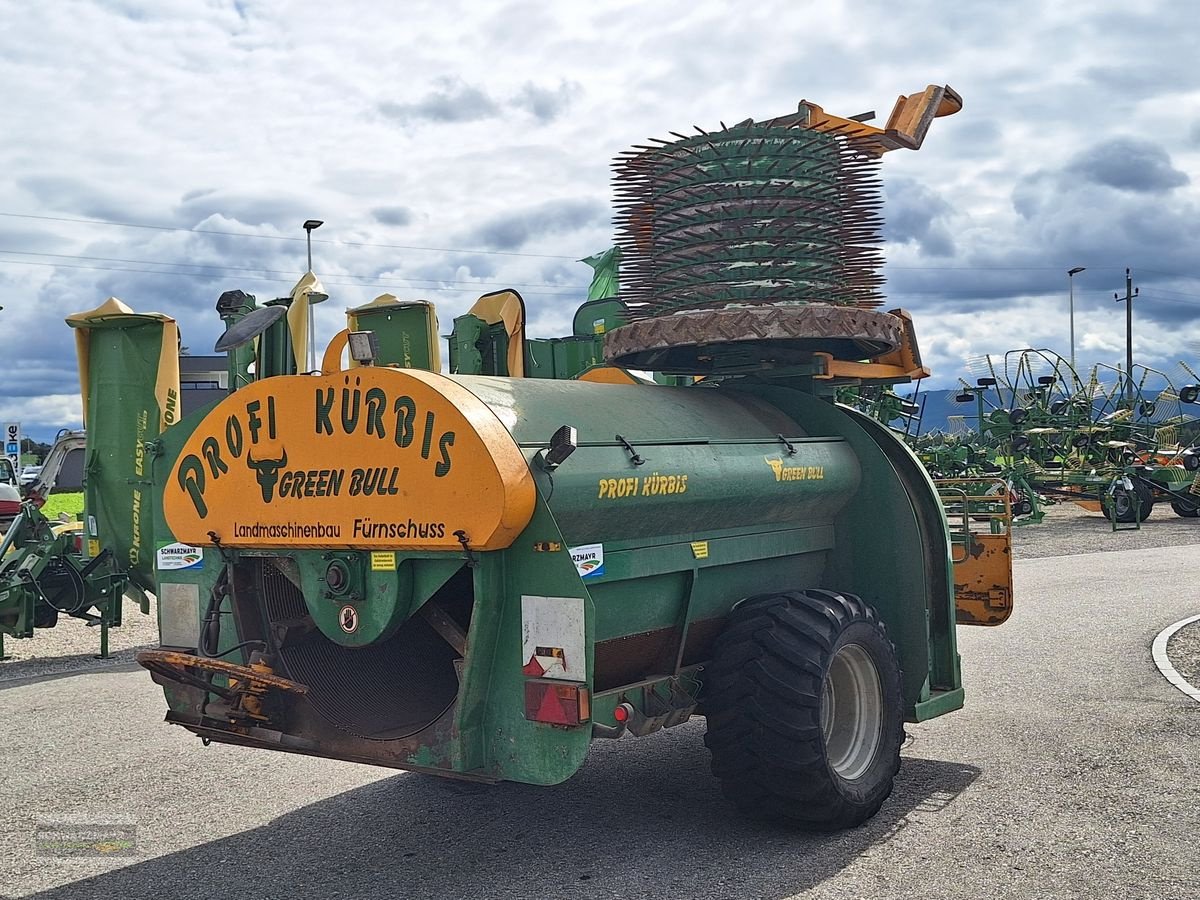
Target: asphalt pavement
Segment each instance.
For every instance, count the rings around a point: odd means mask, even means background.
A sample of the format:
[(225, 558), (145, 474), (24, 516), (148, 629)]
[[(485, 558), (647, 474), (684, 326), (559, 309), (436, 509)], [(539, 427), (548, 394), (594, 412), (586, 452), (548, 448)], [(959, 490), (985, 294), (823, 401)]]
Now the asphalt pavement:
[[(858, 829), (822, 837), (802, 834), (740, 818), (708, 773), (701, 720), (645, 739), (597, 742), (581, 773), (554, 789), (511, 784), (486, 787), (297, 756), (212, 745), (163, 722), (163, 696), (146, 674), (123, 662), (92, 672), (46, 673), (0, 683), (0, 896), (85, 900), (89, 898), (370, 898), (633, 897), (714, 898), (1192, 898), (1199, 897), (1200, 705), (1166, 683), (1151, 661), (1150, 644), (1162, 627), (1200, 611), (1193, 589), (1200, 567), (1195, 545), (1017, 559), (1017, 609), (999, 629), (959, 628), (968, 706), (959, 712), (912, 727), (895, 791), (878, 816)], [(46, 840), (82, 825), (113, 834), (112, 855), (80, 858), (51, 855)]]

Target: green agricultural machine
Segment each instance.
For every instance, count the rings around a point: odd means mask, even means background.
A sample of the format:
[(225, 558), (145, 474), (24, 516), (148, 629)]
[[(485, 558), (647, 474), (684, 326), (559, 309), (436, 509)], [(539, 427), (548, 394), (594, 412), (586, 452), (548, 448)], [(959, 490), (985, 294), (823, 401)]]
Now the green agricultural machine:
[[(983, 475), (1002, 471), (1033, 512), (1029, 520), (1040, 520), (1039, 498), (1064, 499), (1104, 514), (1115, 528), (1126, 523), (1137, 527), (1159, 502), (1169, 502), (1177, 515), (1190, 518), (1200, 515), (1200, 449), (1195, 446), (1195, 420), (1184, 409), (1197, 401), (1200, 391), (1194, 384), (1176, 390), (1165, 373), (1135, 365), (1132, 379), (1120, 370), (1102, 365), (1094, 366), (1085, 383), (1066, 361), (1050, 350), (1010, 350), (999, 365), (984, 360), (989, 375), (979, 378), (975, 387), (964, 384), (958, 400), (975, 406), (979, 432), (971, 439), (979, 445), (971, 460), (982, 464)], [(1154, 379), (1166, 387), (1151, 394), (1146, 385)]]
[[(839, 390), (904, 385), (924, 372), (909, 317), (883, 311), (871, 262), (878, 233), (874, 171), (884, 150), (919, 147), (931, 120), (962, 105), (951, 89), (934, 86), (900, 101), (882, 130), (802, 102), (797, 113), (640, 149), (617, 163), (622, 269), (619, 297), (594, 298), (576, 315), (575, 334), (558, 342), (525, 340), (519, 294), (492, 295), (454, 325), (449, 376), (436, 371), (436, 318), (429, 306), (386, 300), (350, 311), (350, 327), (332, 339), (317, 373), (297, 374), (297, 328), (309, 298), (302, 292), (264, 304), (235, 291), (218, 300), (231, 375), (229, 396), (168, 426), (151, 371), (110, 392), (85, 365), (87, 404), (113, 404), (87, 424), (96, 449), (123, 443), (120, 460), (89, 463), (85, 559), (112, 550), (133, 582), (153, 581), (162, 646), (137, 657), (165, 692), (168, 719), (204, 740), (360, 762), (484, 782), (562, 783), (582, 766), (592, 740), (642, 736), (704, 715), (714, 775), (741, 809), (821, 831), (858, 825), (881, 808), (899, 768), (903, 728), (963, 706), (955, 623), (1000, 624), (1013, 608), (1007, 549), (949, 528), (937, 488), (893, 429), (834, 400)], [(87, 332), (94, 341), (145, 327), (145, 318), (126, 312)]]
[(76, 334), (85, 421), (102, 426), (87, 438), (85, 461), (85, 523), (49, 522), (39, 508), (67, 453), (83, 442), (81, 433), (61, 434), (34, 491), (25, 499), (0, 542), (0, 659), (4, 656), (3, 638), (33, 638), (36, 629), (54, 627), (63, 614), (100, 628), (100, 657), (108, 657), (109, 628), (121, 625), (123, 598), (130, 593), (139, 603), (144, 614), (150, 611), (146, 592), (155, 590), (155, 548), (151, 537), (154, 502), (147, 448), (179, 418), (178, 329), (173, 319), (158, 314), (138, 315), (111, 297), (103, 306), (67, 319)]

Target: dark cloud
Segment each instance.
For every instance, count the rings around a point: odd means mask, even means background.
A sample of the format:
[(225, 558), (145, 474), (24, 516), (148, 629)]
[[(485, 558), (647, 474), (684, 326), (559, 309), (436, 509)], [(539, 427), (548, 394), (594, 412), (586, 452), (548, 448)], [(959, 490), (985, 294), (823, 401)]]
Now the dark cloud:
[(415, 103), (380, 102), (379, 109), (384, 115), (404, 123), (423, 121), (439, 123), (457, 123), (474, 121), (492, 117), (500, 113), (500, 106), (485, 91), (458, 78), (443, 78), (435, 82), (435, 87)]
[(1150, 141), (1131, 137), (1120, 137), (1110, 141), (1096, 145), (1076, 155), (1068, 165), (1066, 171), (1068, 176), (1077, 176), (1092, 183), (1139, 193), (1163, 193), (1189, 183), (1188, 175), (1173, 167), (1169, 154), (1160, 146)]
[(103, 219), (123, 219), (138, 218), (137, 214), (130, 211), (128, 199), (119, 194), (72, 176), (48, 175), (30, 175), (16, 180), (17, 186), (33, 196), (43, 211), (50, 210), (73, 213), (78, 216)]
[[(428, 282), (447, 282), (473, 279), (492, 280), (497, 274), (499, 261), (497, 257), (465, 252), (463, 253), (447, 253), (437, 260), (406, 266), (401, 270), (392, 270), (391, 275), (397, 278), (409, 279), (424, 285)], [(419, 286), (414, 289), (419, 291), (423, 288)]]
[(540, 267), (539, 280), (550, 284), (573, 288), (590, 282), (594, 270), (581, 263), (564, 261), (557, 263), (548, 263)]
[(541, 123), (548, 123), (561, 115), (582, 92), (581, 86), (576, 82), (562, 80), (556, 87), (547, 87), (527, 81), (514, 95), (497, 97), (478, 86), (470, 84), (458, 78), (442, 78), (435, 82), (433, 89), (420, 99), (410, 103), (386, 101), (379, 104), (379, 110), (386, 116), (405, 124), (418, 122), (447, 123), (461, 123), (483, 120), (503, 115), (507, 109), (515, 109), (529, 114)]
[[(931, 334), (930, 353), (944, 353), (934, 363), (948, 375), (959, 365), (954, 355), (967, 339), (974, 352), (1002, 353), (1026, 340), (1051, 340), (1051, 347), (1064, 348), (1068, 267), (1087, 266), (1074, 280), (1081, 353), (1085, 334), (1108, 336), (1119, 346), (1123, 328), (1123, 306), (1113, 301), (1113, 292), (1124, 293), (1124, 268), (1129, 265), (1141, 294), (1135, 305), (1135, 334), (1185, 334), (1194, 327), (1200, 312), (1200, 292), (1189, 272), (1200, 251), (1200, 237), (1191, 226), (1200, 212), (1191, 193), (1177, 188), (1187, 182), (1164, 149), (1147, 141), (1118, 137), (1082, 149), (1059, 165), (1017, 171), (1010, 193), (1014, 216), (1007, 220), (994, 212), (982, 215), (969, 204), (947, 211), (938, 192), (885, 175), (887, 234), (895, 245), (886, 290), (889, 301), (910, 310)], [(941, 224), (953, 238), (954, 258), (925, 261), (924, 229)], [(1172, 365), (1172, 350), (1155, 345), (1138, 352), (1142, 362), (1163, 367)], [(1097, 359), (1106, 351), (1092, 350)]]
[(72, 355), (61, 352), (71, 346), (62, 340), (63, 335), (41, 334), (23, 334), (23, 339), (30, 342), (30, 347), (44, 354), (39, 362), (31, 360), (32, 354), (21, 354), (29, 360), (21, 366), (7, 369), (4, 380), (4, 399), (9, 400), (16, 398), (36, 397), (46, 394), (69, 394), (79, 391), (78, 370)]
[(1085, 69), (1083, 75), (1085, 79), (1108, 92), (1125, 95), (1143, 96), (1158, 94), (1167, 83), (1175, 90), (1182, 91), (1200, 84), (1200, 71), (1193, 67), (1180, 67), (1176, 55), (1167, 51), (1152, 59), (1128, 63), (1114, 63), (1092, 66)]
[(510, 251), (519, 249), (531, 240), (539, 237), (582, 229), (607, 219), (609, 212), (607, 205), (591, 197), (550, 201), (515, 212), (498, 215), (477, 225), (461, 238), (462, 242), (488, 249)]
[(1004, 141), (1003, 130), (1000, 123), (996, 119), (986, 118), (974, 118), (964, 113), (963, 121), (959, 121), (957, 116), (944, 127), (940, 122), (934, 124), (937, 132), (934, 138), (936, 144), (945, 148), (950, 156), (956, 160), (993, 159), (997, 147)]
[(529, 112), (540, 122), (548, 122), (558, 117), (572, 102), (581, 91), (579, 83), (563, 81), (556, 88), (550, 89), (527, 82), (511, 101), (511, 105)]
[(955, 245), (945, 221), (952, 212), (951, 206), (933, 190), (920, 182), (905, 178), (894, 178), (886, 182), (885, 225), (885, 237), (889, 242), (898, 243), (910, 242), (917, 245), (922, 255), (933, 257), (949, 257), (955, 254)]
[[(46, 227), (28, 220), (0, 218), (0, 246), (7, 251), (50, 251), (61, 248), (61, 238)], [(2, 259), (13, 259), (13, 253), (4, 253)]]
[[(1173, 167), (1170, 157), (1161, 147), (1137, 139), (1119, 138), (1088, 148), (1067, 161), (1061, 169), (1039, 169), (1019, 179), (1012, 190), (1012, 204), (1020, 219), (1019, 227), (1006, 237), (1002, 246), (980, 247), (975, 262), (984, 256), (994, 265), (1052, 266), (1056, 269), (1077, 265), (1110, 268), (1113, 282), (1126, 264), (1150, 273), (1187, 273), (1200, 250), (1200, 243), (1190, 224), (1200, 212), (1189, 198), (1172, 189), (1188, 182), (1185, 174)], [(1165, 301), (1154, 305), (1162, 319), (1176, 321), (1187, 307)], [(1154, 195), (1154, 203), (1146, 203), (1146, 194)], [(1094, 271), (1087, 276), (1089, 281), (1099, 274)]]
[(393, 226), (405, 226), (413, 222), (413, 213), (409, 208), (402, 206), (382, 206), (371, 209), (371, 215), (382, 224)]

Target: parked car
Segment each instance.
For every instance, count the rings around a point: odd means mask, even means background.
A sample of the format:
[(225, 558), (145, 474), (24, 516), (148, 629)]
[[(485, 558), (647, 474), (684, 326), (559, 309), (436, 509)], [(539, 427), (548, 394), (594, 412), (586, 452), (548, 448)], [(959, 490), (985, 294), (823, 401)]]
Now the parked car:
[(17, 476), (10, 460), (6, 457), (0, 455), (0, 536), (6, 530), (19, 510), (21, 498), (17, 484)]
[(31, 485), (36, 481), (42, 470), (42, 466), (26, 466), (22, 471), (20, 478), (20, 486), (27, 487)]

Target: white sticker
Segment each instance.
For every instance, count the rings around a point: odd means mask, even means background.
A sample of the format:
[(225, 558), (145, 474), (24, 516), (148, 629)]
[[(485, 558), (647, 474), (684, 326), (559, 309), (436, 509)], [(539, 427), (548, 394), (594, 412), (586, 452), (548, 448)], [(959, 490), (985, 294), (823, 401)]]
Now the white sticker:
[(525, 674), (538, 677), (587, 682), (585, 619), (584, 599), (580, 598), (543, 597), (522, 595), (522, 666)]
[(165, 647), (195, 648), (198, 644), (200, 627), (199, 588), (198, 584), (160, 582), (158, 597), (160, 621), (160, 644)]
[(88, 515), (87, 519), (88, 523), (88, 532), (90, 536), (98, 537), (98, 531), (96, 519), (93, 515)]
[(593, 578), (604, 574), (604, 553), (603, 544), (593, 544), (570, 548), (569, 551), (578, 573), (582, 579)]
[(161, 571), (186, 570), (198, 570), (203, 569), (203, 556), (201, 548), (181, 543), (174, 543), (157, 548), (157, 568)]

